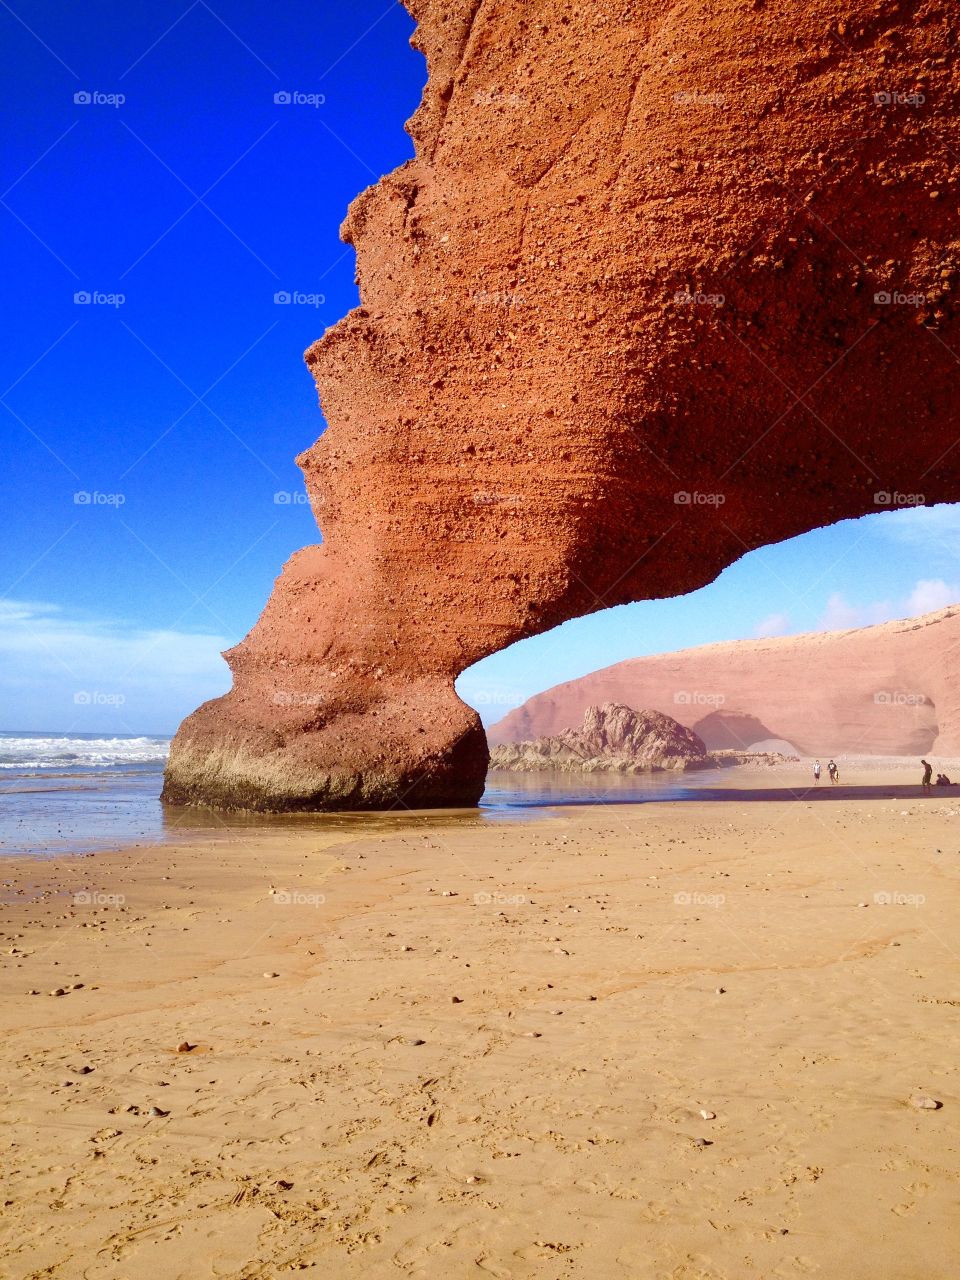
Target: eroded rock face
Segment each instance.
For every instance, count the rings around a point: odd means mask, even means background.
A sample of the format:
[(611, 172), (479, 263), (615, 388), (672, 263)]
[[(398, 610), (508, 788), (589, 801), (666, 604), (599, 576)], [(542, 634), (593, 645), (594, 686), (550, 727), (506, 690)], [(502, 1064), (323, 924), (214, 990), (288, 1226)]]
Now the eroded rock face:
[(566, 729), (553, 736), (495, 746), (491, 753), (490, 768), (522, 772), (558, 771), (591, 773), (596, 772), (636, 773), (704, 768), (712, 763), (700, 738), (673, 718), (657, 711), (636, 711), (622, 704), (606, 703), (586, 708), (581, 729)]
[(586, 707), (607, 699), (657, 708), (691, 728), (709, 749), (746, 749), (766, 739), (782, 739), (806, 755), (960, 755), (960, 684), (955, 657), (960, 641), (960, 606), (920, 617), (854, 630), (731, 642), (625, 661), (536, 695), (489, 729), (490, 742), (501, 743), (552, 735), (579, 721)]
[[(957, 377), (957, 148), (956, 9), (932, 2), (881, 6), (820, 0), (715, 0), (672, 6), (645, 0), (511, 6), (467, 0), (413, 0), (430, 79), (411, 127), (417, 157), (355, 200), (342, 233), (356, 248), (362, 304), (306, 352), (330, 430), (299, 459), (325, 540), (290, 559), (255, 629), (228, 655), (235, 686), (184, 721), (171, 753), (164, 796), (173, 801), (276, 809), (474, 803), (481, 793), (488, 752), (478, 717), (455, 696), (455, 676), (483, 656), (565, 619), (633, 599), (672, 596), (701, 586), (748, 549), (877, 508), (875, 494), (923, 494), (928, 502), (960, 497)], [(912, 301), (874, 302), (883, 292)]]

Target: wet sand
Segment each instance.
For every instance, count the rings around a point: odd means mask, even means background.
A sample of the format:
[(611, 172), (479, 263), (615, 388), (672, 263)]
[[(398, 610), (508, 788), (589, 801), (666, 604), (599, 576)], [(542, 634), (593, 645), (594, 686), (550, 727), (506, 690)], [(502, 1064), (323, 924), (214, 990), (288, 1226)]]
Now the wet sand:
[[(804, 794), (805, 768), (732, 777), (723, 800), (555, 809), (527, 822), (432, 815), (337, 830), (248, 828), (241, 834), (82, 857), (3, 860), (2, 934), (4, 1213), (0, 1276), (257, 1280), (303, 1269), (329, 1277), (624, 1277), (702, 1280), (803, 1277), (953, 1280), (960, 1241), (960, 941), (960, 789), (923, 798), (902, 772), (864, 770), (857, 786)], [(943, 1105), (918, 1110), (918, 1095)]]

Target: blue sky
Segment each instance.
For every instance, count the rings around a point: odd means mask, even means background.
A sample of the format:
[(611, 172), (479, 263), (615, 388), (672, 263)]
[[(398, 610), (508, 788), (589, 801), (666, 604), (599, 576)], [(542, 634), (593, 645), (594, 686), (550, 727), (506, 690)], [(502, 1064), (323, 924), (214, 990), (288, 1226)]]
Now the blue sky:
[[(197, 703), (229, 686), (220, 652), (252, 626), (286, 557), (318, 536), (307, 506), (274, 498), (303, 491), (294, 459), (324, 428), (301, 351), (356, 303), (353, 253), (337, 236), (347, 205), (360, 190), (412, 154), (403, 123), (417, 106), (425, 74), (423, 58), (407, 46), (414, 25), (400, 5), (360, 0), (349, 3), (118, 3), (66, 11), (61, 0), (0, 6), (0, 60), (8, 130), (0, 182), (6, 339), (0, 358), (4, 532), (0, 545), (0, 728), (129, 732), (169, 732)], [(629, 656), (740, 636), (867, 623), (957, 599), (960, 523), (954, 508), (870, 516), (754, 553), (690, 598), (630, 606), (576, 622), (489, 659), (463, 676), (459, 687), (489, 722), (538, 689)], [(300, 295), (300, 302), (275, 303), (277, 294)]]

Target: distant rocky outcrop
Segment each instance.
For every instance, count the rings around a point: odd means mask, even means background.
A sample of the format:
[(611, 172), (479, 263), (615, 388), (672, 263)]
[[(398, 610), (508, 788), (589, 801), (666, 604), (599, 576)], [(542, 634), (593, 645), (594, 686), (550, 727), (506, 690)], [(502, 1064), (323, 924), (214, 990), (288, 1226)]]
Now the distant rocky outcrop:
[(661, 712), (649, 710), (636, 711), (618, 702), (587, 708), (581, 729), (566, 729), (553, 736), (540, 738), (533, 741), (502, 744), (492, 749), (490, 769), (524, 772), (541, 771), (639, 773), (667, 770), (684, 770), (708, 767), (712, 763), (700, 738), (688, 728)]

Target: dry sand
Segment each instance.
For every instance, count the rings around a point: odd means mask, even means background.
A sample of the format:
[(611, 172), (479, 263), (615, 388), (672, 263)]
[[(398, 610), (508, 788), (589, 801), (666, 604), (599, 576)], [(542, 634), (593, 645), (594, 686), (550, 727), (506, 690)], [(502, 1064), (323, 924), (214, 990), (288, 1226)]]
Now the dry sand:
[[(868, 789), (780, 799), (799, 771), (732, 781), (729, 800), (554, 810), (530, 822), (435, 816), (258, 830), (205, 842), (46, 861), (6, 859), (3, 922), (4, 1277), (254, 1279), (304, 1269), (325, 1277), (612, 1277), (954, 1280), (960, 1270), (960, 1093), (956, 1073), (960, 1035), (960, 792), (923, 799), (872, 770)], [(919, 1093), (943, 1103), (936, 1111), (910, 1106)]]

